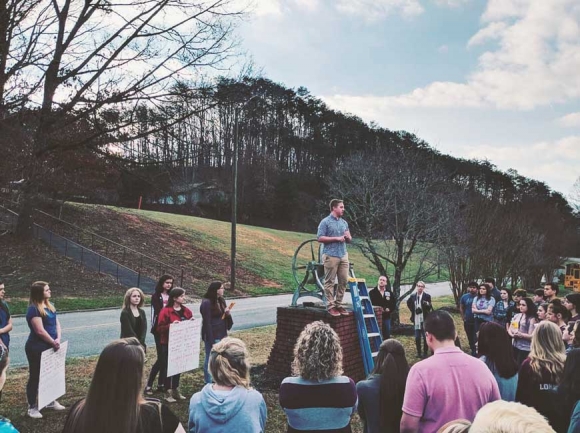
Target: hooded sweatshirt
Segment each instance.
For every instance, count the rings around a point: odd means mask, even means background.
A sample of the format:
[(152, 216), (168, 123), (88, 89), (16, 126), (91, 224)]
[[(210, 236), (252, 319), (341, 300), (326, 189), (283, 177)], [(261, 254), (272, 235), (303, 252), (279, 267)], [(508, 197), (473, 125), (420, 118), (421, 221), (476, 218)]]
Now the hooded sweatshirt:
[(207, 384), (201, 391), (194, 394), (190, 400), (189, 413), (189, 433), (196, 433), (206, 432), (219, 433), (259, 433), (264, 431), (267, 415), (267, 407), (261, 394), (255, 390), (237, 386), (230, 391), (215, 391), (211, 384)]

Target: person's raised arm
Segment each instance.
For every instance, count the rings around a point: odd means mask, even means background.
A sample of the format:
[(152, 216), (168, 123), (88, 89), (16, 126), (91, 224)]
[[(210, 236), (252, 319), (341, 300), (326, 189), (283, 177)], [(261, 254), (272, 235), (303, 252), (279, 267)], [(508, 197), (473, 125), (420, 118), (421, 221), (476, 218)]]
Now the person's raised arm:
[(349, 229), (347, 228), (344, 233), (344, 236), (345, 242), (350, 243), (352, 240), (352, 236)]
[(318, 239), (319, 242), (324, 243), (341, 242), (345, 242), (345, 236), (334, 237), (324, 236), (319, 236)]

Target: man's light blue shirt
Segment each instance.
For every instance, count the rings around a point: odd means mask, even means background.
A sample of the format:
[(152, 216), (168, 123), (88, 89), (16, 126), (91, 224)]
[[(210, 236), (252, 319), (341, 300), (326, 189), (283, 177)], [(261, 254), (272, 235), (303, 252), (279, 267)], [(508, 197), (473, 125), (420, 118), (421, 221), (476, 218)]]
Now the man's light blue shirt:
[[(317, 233), (317, 239), (322, 236), (331, 237), (338, 237), (343, 236), (348, 229), (348, 223), (343, 219), (334, 217), (332, 213), (320, 222)], [(346, 255), (346, 242), (332, 242), (330, 243), (325, 243), (323, 247), (323, 253), (329, 256), (341, 258)]]

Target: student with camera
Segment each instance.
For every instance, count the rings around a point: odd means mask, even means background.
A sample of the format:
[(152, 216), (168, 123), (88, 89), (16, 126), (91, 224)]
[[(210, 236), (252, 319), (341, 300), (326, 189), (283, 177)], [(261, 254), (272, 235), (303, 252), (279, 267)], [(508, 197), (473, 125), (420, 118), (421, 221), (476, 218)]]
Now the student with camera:
[[(425, 284), (423, 281), (419, 281), (416, 285), (417, 289), (416, 293), (412, 294), (407, 301), (407, 305), (411, 313), (411, 321), (414, 325), (415, 333), (415, 342), (417, 350), (417, 356), (420, 358), (426, 358), (428, 349), (427, 344), (424, 327), (424, 320), (432, 309), (431, 296), (425, 292)], [(423, 353), (421, 350), (421, 338), (423, 341)]]

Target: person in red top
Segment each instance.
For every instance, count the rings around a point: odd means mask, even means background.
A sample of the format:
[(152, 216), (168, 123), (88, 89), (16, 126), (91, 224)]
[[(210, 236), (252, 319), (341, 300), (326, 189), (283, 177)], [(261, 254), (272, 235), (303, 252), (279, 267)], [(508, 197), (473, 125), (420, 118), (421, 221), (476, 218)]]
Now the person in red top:
[[(167, 306), (160, 310), (157, 327), (157, 332), (159, 333), (162, 352), (161, 372), (164, 378), (167, 373), (169, 330), (171, 324), (175, 323), (179, 323), (186, 320), (194, 320), (192, 311), (184, 305), (185, 301), (185, 290), (181, 288), (174, 288), (169, 291), (169, 297)], [(178, 389), (180, 378), (180, 374), (165, 378), (165, 389), (166, 394), (165, 401), (172, 403), (178, 400), (186, 400), (185, 396), (181, 395)]]

